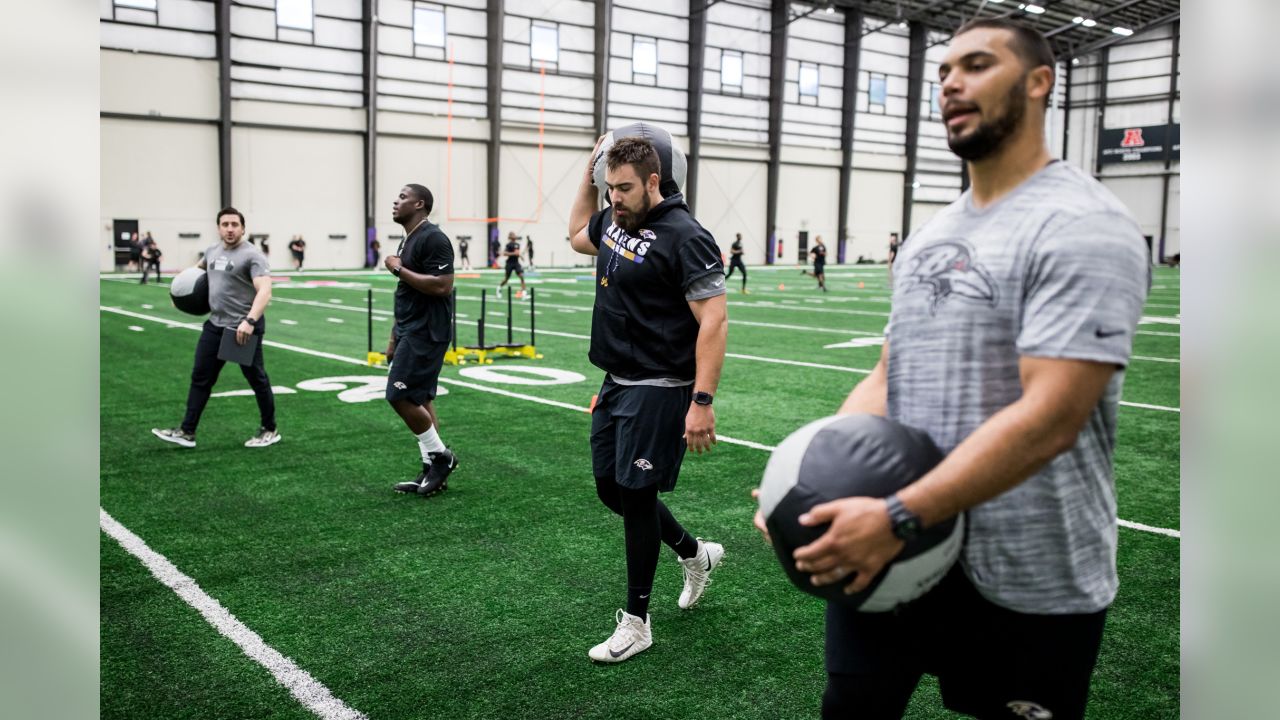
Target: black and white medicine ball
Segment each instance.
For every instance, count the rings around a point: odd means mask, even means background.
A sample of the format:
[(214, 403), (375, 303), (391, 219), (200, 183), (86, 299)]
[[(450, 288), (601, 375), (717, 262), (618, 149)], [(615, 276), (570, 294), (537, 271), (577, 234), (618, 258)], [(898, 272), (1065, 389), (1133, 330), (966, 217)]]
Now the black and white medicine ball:
[(822, 502), (854, 496), (886, 498), (924, 475), (942, 460), (943, 454), (925, 432), (876, 415), (856, 414), (832, 416), (809, 423), (785, 439), (771, 454), (760, 488), (759, 502), (779, 561), (792, 583), (807, 593), (869, 612), (884, 612), (921, 596), (940, 581), (959, 556), (964, 532), (963, 514), (922, 531), (862, 592), (846, 596), (842, 588), (853, 580), (852, 573), (836, 583), (819, 587), (811, 584), (810, 574), (796, 570), (793, 551), (818, 539), (830, 525), (807, 527), (799, 524), (799, 516)]
[(208, 280), (206, 271), (198, 267), (191, 267), (175, 276), (170, 286), (171, 300), (176, 308), (184, 312), (194, 315), (206, 315), (210, 313)]
[(687, 162), (685, 154), (674, 141), (670, 133), (661, 127), (646, 122), (637, 122), (613, 130), (606, 135), (593, 160), (592, 177), (594, 186), (603, 190), (607, 187), (605, 177), (607, 166), (605, 157), (609, 149), (617, 139), (636, 136), (646, 138), (654, 145), (659, 157), (661, 167), (659, 191), (662, 196), (667, 197), (683, 191), (687, 175)]

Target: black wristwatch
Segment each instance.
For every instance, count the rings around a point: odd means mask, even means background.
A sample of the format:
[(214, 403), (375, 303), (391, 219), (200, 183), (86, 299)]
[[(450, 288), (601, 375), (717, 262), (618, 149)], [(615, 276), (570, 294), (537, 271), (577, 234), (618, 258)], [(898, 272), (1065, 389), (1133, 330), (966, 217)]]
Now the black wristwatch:
[(920, 518), (903, 504), (896, 494), (886, 498), (887, 508), (892, 528), (893, 534), (901, 540), (909, 541), (917, 537), (923, 528)]
[(399, 265), (391, 270), (392, 274), (396, 276), (400, 276), (403, 265)]
[(712, 405), (714, 398), (712, 394), (706, 392), (698, 391), (693, 394), (693, 402), (699, 405), (708, 406)]
[(257, 327), (261, 319), (256, 320), (246, 315), (244, 321), (248, 323), (252, 326)]

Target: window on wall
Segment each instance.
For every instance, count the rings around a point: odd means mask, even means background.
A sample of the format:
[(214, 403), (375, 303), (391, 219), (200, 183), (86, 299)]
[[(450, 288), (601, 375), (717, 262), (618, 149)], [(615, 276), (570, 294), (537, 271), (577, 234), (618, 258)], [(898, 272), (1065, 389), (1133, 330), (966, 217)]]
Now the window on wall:
[(157, 10), (157, 0), (114, 0), (114, 6), (119, 7), (132, 8), (148, 10)]
[(276, 0), (276, 18), (278, 27), (311, 31), (314, 27), (314, 17), (312, 0)]
[(414, 10), (414, 20), (413, 31), (414, 43), (418, 45), (442, 48), (445, 46), (445, 15), (442, 7), (416, 6)]
[(645, 81), (651, 79), (656, 81), (657, 61), (657, 47), (656, 40), (652, 38), (634, 37), (632, 45), (632, 64), (633, 80)]
[(887, 80), (885, 75), (878, 73), (871, 73), (869, 78), (868, 89), (868, 96), (869, 112), (884, 114), (885, 110), (887, 95)]
[(799, 99), (801, 103), (816, 104), (819, 92), (819, 69), (816, 64), (801, 62), (799, 69)]
[(722, 54), (720, 71), (722, 87), (734, 90), (740, 93), (743, 85), (743, 53), (725, 50)]
[(551, 63), (558, 63), (558, 26), (553, 24), (535, 23), (531, 27), (531, 43), (530, 56), (533, 61), (541, 61)]
[(930, 119), (940, 119), (942, 115), (940, 105), (940, 99), (941, 87), (939, 83), (929, 83), (930, 113)]

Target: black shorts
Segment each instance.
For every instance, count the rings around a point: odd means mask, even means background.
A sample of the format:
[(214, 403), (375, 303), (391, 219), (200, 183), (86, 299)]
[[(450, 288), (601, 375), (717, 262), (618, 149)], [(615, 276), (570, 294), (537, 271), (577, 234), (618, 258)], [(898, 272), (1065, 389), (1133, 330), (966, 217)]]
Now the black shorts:
[(815, 275), (820, 274), (824, 274), (825, 262), (815, 262), (813, 265), (813, 271)]
[(1050, 711), (1054, 720), (1083, 717), (1090, 681), (1102, 639), (1106, 610), (1088, 614), (1062, 615), (1026, 614), (1007, 609), (982, 597), (957, 564), (938, 586), (915, 602), (888, 613), (862, 613), (828, 604), (826, 619), (826, 666), (831, 682), (853, 683), (848, 695), (863, 696), (861, 706), (904, 707), (923, 672), (937, 676), (945, 707), (981, 718), (1038, 718), (1035, 707)]
[(521, 278), (523, 278), (522, 268), (519, 263), (508, 263), (505, 268), (504, 281), (510, 278), (511, 274), (514, 273)]
[(746, 268), (740, 255), (733, 255), (730, 259), (730, 267), (737, 267), (742, 269), (745, 271)]
[(388, 375), (385, 398), (389, 401), (408, 400), (419, 405), (424, 405), (436, 396), (438, 378), (442, 367), (444, 356), (449, 346), (449, 341), (438, 342), (425, 338), (409, 335), (398, 338)]
[(684, 438), (685, 420), (692, 397), (692, 384), (679, 387), (660, 387), (644, 385), (620, 385), (607, 376), (600, 390), (593, 413), (590, 440), (593, 470), (595, 477), (613, 477), (619, 485), (631, 489), (639, 489), (656, 484), (661, 492), (668, 492), (674, 489), (686, 447)]

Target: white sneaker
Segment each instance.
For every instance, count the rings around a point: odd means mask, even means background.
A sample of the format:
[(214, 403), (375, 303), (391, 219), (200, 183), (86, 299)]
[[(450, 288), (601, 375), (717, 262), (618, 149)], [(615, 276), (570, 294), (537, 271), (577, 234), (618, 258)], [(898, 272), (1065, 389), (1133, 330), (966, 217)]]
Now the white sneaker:
[(710, 573), (720, 562), (724, 554), (724, 546), (713, 542), (705, 542), (698, 538), (698, 553), (692, 558), (680, 560), (684, 575), (684, 585), (678, 603), (680, 609), (691, 609), (698, 603), (710, 581)]
[(244, 443), (244, 446), (253, 448), (260, 447), (266, 447), (275, 444), (281, 440), (280, 434), (275, 430), (267, 430), (264, 428), (260, 428), (257, 434)]
[(590, 649), (589, 656), (593, 661), (611, 663), (622, 662), (653, 645), (648, 615), (643, 619), (627, 613), (619, 608), (616, 613), (617, 626), (611, 637), (604, 642)]

